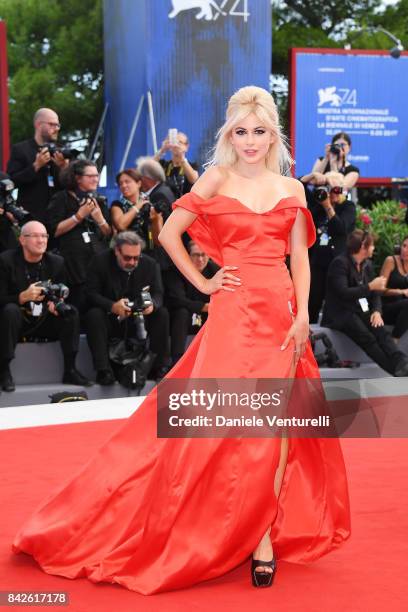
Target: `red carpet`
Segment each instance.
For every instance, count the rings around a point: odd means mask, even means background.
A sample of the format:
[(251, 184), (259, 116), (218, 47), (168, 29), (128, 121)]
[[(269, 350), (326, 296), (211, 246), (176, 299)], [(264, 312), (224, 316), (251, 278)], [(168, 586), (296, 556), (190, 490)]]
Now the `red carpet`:
[[(142, 611), (171, 612), (175, 611), (268, 610), (314, 612), (333, 610), (359, 612), (387, 611), (394, 612), (407, 610), (408, 582), (406, 578), (408, 551), (408, 492), (406, 481), (408, 470), (408, 441), (399, 439), (355, 439), (342, 441), (349, 478), (352, 509), (352, 536), (343, 548), (309, 566), (300, 566), (278, 562), (278, 572), (272, 589), (256, 590), (250, 584), (248, 563), (221, 578), (186, 590), (145, 597), (113, 585), (95, 585), (84, 579), (72, 581), (44, 574), (28, 556), (11, 554), (10, 544), (18, 528), (32, 510), (60, 481), (69, 477), (119, 425), (119, 421), (96, 422), (0, 431), (1, 486), (0, 591), (68, 591), (70, 598), (69, 612)], [(50, 610), (49, 606), (35, 606), (36, 610)]]

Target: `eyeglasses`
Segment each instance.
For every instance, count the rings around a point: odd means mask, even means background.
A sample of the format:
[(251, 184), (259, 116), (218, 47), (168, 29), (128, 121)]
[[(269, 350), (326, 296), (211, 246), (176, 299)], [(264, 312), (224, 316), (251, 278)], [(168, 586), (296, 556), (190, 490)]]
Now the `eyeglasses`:
[(30, 233), (31, 234), (22, 234), (23, 237), (36, 238), (45, 239), (46, 241), (49, 237), (49, 235), (48, 234)]
[(139, 261), (140, 257), (140, 255), (135, 256), (127, 255), (124, 254), (120, 251), (121, 256), (125, 262), (131, 262), (132, 260), (136, 262)]
[(99, 178), (99, 174), (97, 173), (95, 174), (83, 174), (79, 176), (81, 176), (91, 178)]
[(44, 121), (43, 121), (40, 123), (46, 124), (54, 128), (59, 129), (61, 128), (61, 125), (59, 123)]
[(203, 258), (207, 257), (207, 254), (205, 253), (191, 253), (190, 256), (194, 258), (201, 258), (199, 257)]

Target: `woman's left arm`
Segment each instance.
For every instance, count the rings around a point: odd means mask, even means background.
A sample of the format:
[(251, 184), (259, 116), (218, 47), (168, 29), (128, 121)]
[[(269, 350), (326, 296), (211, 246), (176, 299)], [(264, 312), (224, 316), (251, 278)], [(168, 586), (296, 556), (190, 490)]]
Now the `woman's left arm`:
[[(290, 242), (291, 246), (290, 267), (295, 293), (297, 306), (297, 312), (293, 323), (281, 348), (284, 350), (288, 345), (292, 337), (295, 345), (295, 364), (305, 352), (309, 335), (309, 325), (308, 304), (310, 285), (310, 270), (308, 254), (307, 235), (307, 223), (304, 214), (298, 209), (296, 218), (291, 231)], [(296, 196), (306, 208), (306, 204), (303, 186), (299, 189), (296, 185)]]
[(343, 188), (347, 190), (351, 189), (355, 186), (359, 179), (359, 173), (356, 171), (351, 171), (344, 176), (343, 184)]
[(197, 170), (193, 168), (187, 159), (188, 158), (184, 158), (182, 162), (182, 166), (186, 177), (189, 182), (189, 183), (193, 184), (198, 180), (199, 176), (199, 174)]

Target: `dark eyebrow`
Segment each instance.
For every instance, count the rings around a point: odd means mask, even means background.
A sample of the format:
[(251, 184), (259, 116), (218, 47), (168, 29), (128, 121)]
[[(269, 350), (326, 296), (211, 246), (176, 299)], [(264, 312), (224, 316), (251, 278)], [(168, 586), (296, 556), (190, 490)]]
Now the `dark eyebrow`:
[[(267, 129), (263, 126), (258, 126), (252, 129), (255, 129), (253, 130), (260, 129)], [(236, 126), (238, 127), (233, 128), (237, 130), (238, 129), (244, 129), (244, 130), (248, 129), (240, 126)]]

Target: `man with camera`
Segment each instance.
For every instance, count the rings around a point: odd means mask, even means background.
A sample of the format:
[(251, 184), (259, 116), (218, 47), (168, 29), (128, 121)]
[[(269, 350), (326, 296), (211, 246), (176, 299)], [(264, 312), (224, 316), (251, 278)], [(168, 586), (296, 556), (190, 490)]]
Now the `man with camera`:
[(341, 331), (347, 335), (367, 353), (373, 361), (386, 371), (395, 376), (408, 376), (408, 357), (398, 349), (389, 332), (385, 329), (381, 313), (382, 309), (380, 293), (385, 289), (386, 280), (383, 276), (375, 277), (369, 260), (372, 256), (374, 251), (374, 238), (367, 232), (359, 229), (352, 231), (347, 240), (347, 253), (336, 257), (329, 266), (327, 281), (327, 290), (323, 314), (322, 325)]
[(162, 272), (166, 271), (172, 267), (172, 262), (166, 252), (160, 244), (158, 237), (164, 223), (170, 215), (172, 211), (172, 205), (176, 198), (173, 192), (166, 183), (166, 177), (162, 166), (154, 158), (142, 157), (137, 160), (137, 169), (140, 173), (142, 178), (141, 186), (146, 202), (150, 204), (150, 226), (154, 247), (146, 252), (159, 263)]
[(142, 342), (144, 327), (147, 334), (150, 349), (156, 356), (150, 377), (159, 380), (167, 372), (169, 359), (169, 320), (167, 310), (162, 306), (163, 292), (160, 270), (156, 262), (149, 256), (141, 253), (144, 244), (142, 239), (133, 231), (125, 231), (116, 235), (113, 241), (113, 248), (95, 256), (89, 266), (86, 287), (89, 308), (85, 320), (88, 341), (97, 373), (96, 382), (102, 385), (110, 385), (116, 381), (109, 362), (109, 341), (113, 338), (133, 337), (138, 336)]
[[(155, 154), (154, 159), (160, 162), (165, 172), (166, 180), (167, 185), (171, 188), (176, 198), (180, 197), (191, 190), (192, 185), (198, 180), (199, 175), (197, 169), (197, 164), (194, 162), (189, 162), (186, 156), (189, 146), (189, 141), (187, 135), (174, 129), (169, 129), (168, 136), (163, 142), (159, 151)], [(167, 160), (162, 157), (169, 151), (171, 154), (171, 159)]]
[(0, 252), (16, 247), (18, 243), (17, 242), (16, 236), (13, 230), (13, 226), (16, 221), (10, 209), (9, 203), (10, 201), (10, 192), (13, 185), (8, 176), (8, 175), (0, 171)]
[[(179, 360), (184, 353), (188, 334), (195, 335), (201, 328), (207, 319), (210, 296), (202, 293), (180, 273), (178, 268), (174, 267), (166, 273), (164, 278), (166, 303), (170, 316), (171, 357), (173, 366)], [(194, 267), (206, 278), (210, 278), (220, 269), (194, 241), (189, 241), (187, 249)]]
[(166, 177), (162, 166), (154, 158), (142, 157), (137, 160), (137, 169), (140, 173), (142, 177), (142, 190), (157, 212), (162, 215), (165, 222), (172, 211), (171, 207), (176, 198), (169, 186), (166, 183)]
[(12, 145), (7, 171), (18, 190), (17, 204), (27, 210), (33, 218), (42, 222), (45, 218), (45, 212), (51, 197), (59, 187), (59, 175), (60, 169), (65, 167), (68, 162), (64, 155), (56, 146), (60, 125), (58, 115), (50, 108), (41, 108), (34, 114), (34, 137), (25, 141)]
[(62, 257), (46, 252), (48, 237), (45, 226), (37, 221), (30, 221), (22, 227), (20, 238), (20, 247), (0, 254), (0, 336), (2, 340), (0, 347), (0, 383), (4, 391), (13, 391), (15, 386), (10, 370), (9, 365), (14, 356), (16, 344), (23, 337), (44, 338), (54, 340), (59, 339), (64, 357), (64, 368), (63, 383), (87, 386), (91, 384), (75, 367), (75, 362), (79, 340), (79, 317), (76, 309), (64, 302), (69, 290), (65, 286), (64, 262)]
[(310, 323), (317, 323), (321, 307), (323, 303), (326, 287), (327, 270), (333, 259), (346, 251), (346, 244), (347, 236), (354, 230), (356, 217), (356, 209), (354, 203), (346, 198), (342, 187), (338, 186), (330, 188), (324, 187), (316, 188), (313, 192), (313, 197), (309, 203), (309, 208), (312, 214), (316, 230), (317, 239), (310, 252), (311, 280), (309, 303), (309, 317)]

